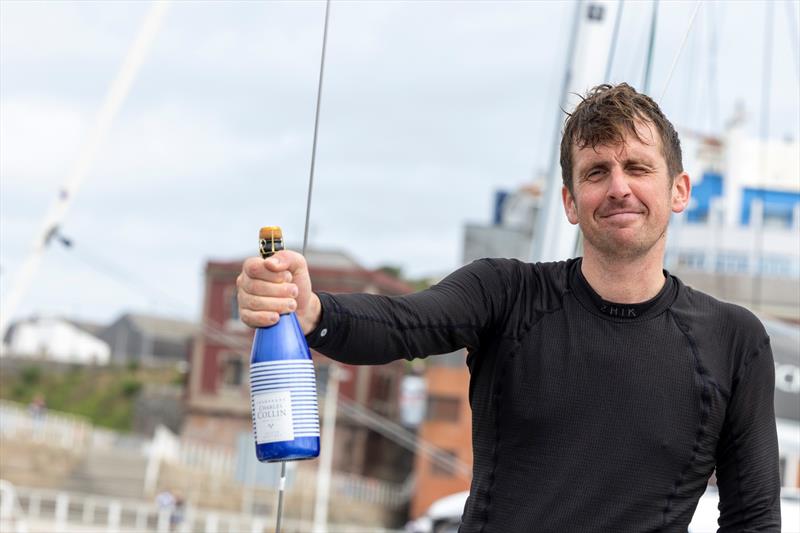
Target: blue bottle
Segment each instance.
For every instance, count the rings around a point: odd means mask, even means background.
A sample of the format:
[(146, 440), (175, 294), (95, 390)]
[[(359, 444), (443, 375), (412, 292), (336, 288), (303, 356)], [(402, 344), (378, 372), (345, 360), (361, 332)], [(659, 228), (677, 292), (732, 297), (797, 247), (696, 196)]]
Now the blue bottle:
[[(251, 401), (256, 454), (260, 462), (274, 462), (317, 458), (320, 449), (319, 422), (315, 374), (310, 352), (295, 313), (281, 315), (278, 324), (256, 330), (252, 346), (250, 371)], [(260, 230), (260, 249), (262, 257), (268, 257), (275, 252), (283, 249), (282, 233), (279, 227), (265, 227)]]

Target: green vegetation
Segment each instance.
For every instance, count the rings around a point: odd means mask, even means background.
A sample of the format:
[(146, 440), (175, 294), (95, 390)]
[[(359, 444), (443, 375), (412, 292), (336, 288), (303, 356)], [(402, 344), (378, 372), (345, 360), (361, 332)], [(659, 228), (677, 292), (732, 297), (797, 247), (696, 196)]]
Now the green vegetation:
[(410, 278), (405, 275), (401, 267), (394, 265), (384, 265), (376, 269), (403, 281), (409, 284), (415, 292), (426, 289), (435, 283), (434, 278)]
[(96, 425), (120, 431), (130, 431), (132, 426), (134, 402), (146, 384), (166, 384), (179, 382), (183, 376), (174, 369), (143, 368), (138, 365), (129, 365), (125, 367), (86, 367), (75, 365), (67, 367), (43, 362), (26, 364), (18, 368), (4, 368), (0, 375), (0, 398), (26, 404), (42, 397), (47, 408), (57, 411), (66, 412), (87, 417)]

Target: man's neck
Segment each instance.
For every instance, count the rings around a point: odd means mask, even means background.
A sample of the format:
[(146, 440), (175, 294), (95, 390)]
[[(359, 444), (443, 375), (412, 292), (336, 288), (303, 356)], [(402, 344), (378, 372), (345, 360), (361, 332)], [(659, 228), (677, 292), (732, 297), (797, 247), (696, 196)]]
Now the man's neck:
[(644, 302), (656, 296), (664, 286), (665, 278), (663, 272), (663, 250), (654, 249), (640, 257), (634, 258), (608, 258), (587, 246), (581, 265), (581, 271), (585, 279), (596, 293), (605, 300), (617, 303), (628, 303), (632, 304)]

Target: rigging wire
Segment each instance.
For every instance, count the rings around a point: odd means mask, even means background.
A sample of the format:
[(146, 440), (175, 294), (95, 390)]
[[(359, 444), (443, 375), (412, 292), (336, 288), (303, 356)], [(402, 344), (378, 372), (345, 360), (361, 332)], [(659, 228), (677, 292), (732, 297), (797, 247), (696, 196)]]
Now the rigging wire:
[(619, 3), (616, 16), (612, 38), (611, 46), (606, 64), (606, 68), (603, 80), (605, 82), (609, 82), (615, 55), (623, 9), (624, 5), (624, 0), (619, 0)]
[(800, 38), (798, 35), (797, 21), (794, 9), (796, 2), (786, 1), (784, 5), (787, 11), (787, 20), (790, 43), (790, 48), (794, 57), (793, 65), (799, 82), (800, 80)]
[(699, 62), (699, 54), (696, 52), (698, 48), (698, 32), (693, 32), (692, 36), (689, 55), (688, 75), (685, 75), (684, 93), (681, 98), (683, 102), (684, 110), (684, 125), (691, 130), (694, 127), (693, 114), (695, 100), (698, 92), (696, 88), (698, 78), (697, 74)]
[[(308, 189), (305, 218), (302, 254), (304, 257), (307, 249), (311, 206), (313, 191), (313, 186), (319, 125), (319, 121), (323, 84), (328, 32), (330, 7), (330, 0), (326, 0), (322, 42), (316, 102), (315, 115)], [(286, 461), (281, 461), (281, 468), (276, 523), (276, 533), (280, 533), (285, 486), (286, 474)]]
[(326, 0), (326, 4), (321, 55), (318, 82), (313, 139), (307, 199), (302, 254), (305, 255), (308, 241), (309, 223), (312, 197), (317, 145), (322, 90), (323, 86), (324, 70), (328, 29), (330, 5), (330, 0)]
[(674, 58), (666, 79), (664, 86), (658, 99), (658, 103), (663, 102), (664, 97), (669, 87), (672, 77), (685, 46), (689, 35), (693, 27), (697, 15), (702, 4), (702, 0), (696, 0), (695, 7), (691, 16), (685, 33), (678, 50)]
[[(758, 263), (755, 267), (755, 277), (752, 290), (752, 304), (756, 309), (760, 308), (762, 301), (762, 272), (764, 264), (763, 258), (764, 240), (764, 229), (765, 209), (763, 180), (767, 171), (767, 153), (770, 125), (769, 119), (771, 103), (772, 60), (774, 15), (773, 3), (768, 1), (765, 5), (764, 32), (764, 48), (763, 52), (760, 129), (760, 137), (762, 145), (759, 150), (759, 171), (758, 175), (759, 191), (758, 195), (761, 207), (760, 218), (757, 222), (755, 229), (755, 240), (756, 256)], [(751, 202), (750, 213), (750, 223), (752, 224), (754, 215)]]
[(719, 95), (717, 74), (718, 46), (718, 35), (717, 30), (722, 21), (718, 16), (717, 6), (713, 3), (709, 5), (709, 16), (706, 20), (708, 24), (709, 36), (708, 95), (709, 131), (717, 131), (719, 124)]
[(648, 50), (646, 58), (646, 61), (643, 86), (645, 95), (650, 92), (650, 83), (653, 61), (654, 53), (655, 37), (657, 28), (658, 14), (658, 0), (653, 0), (653, 4), (649, 37)]
[(640, 60), (645, 61), (640, 56), (639, 51), (646, 50), (646, 45), (649, 33), (646, 26), (640, 25), (638, 35), (634, 36), (631, 32), (631, 41), (636, 40), (638, 41), (635, 46), (632, 46), (633, 52), (629, 54), (627, 67), (625, 70), (626, 75), (624, 79), (629, 80), (638, 79), (641, 73), (641, 65)]
[(45, 217), (39, 232), (34, 239), (30, 252), (18, 270), (18, 276), (5, 299), (0, 314), (0, 347), (10, 319), (23, 296), (32, 282), (42, 260), (51, 236), (65, 217), (78, 191), (85, 180), (112, 126), (114, 119), (125, 100), (135, 79), (160, 28), (169, 6), (168, 2), (154, 1), (146, 14), (139, 31), (110, 86), (93, 125), (78, 154), (75, 164)]

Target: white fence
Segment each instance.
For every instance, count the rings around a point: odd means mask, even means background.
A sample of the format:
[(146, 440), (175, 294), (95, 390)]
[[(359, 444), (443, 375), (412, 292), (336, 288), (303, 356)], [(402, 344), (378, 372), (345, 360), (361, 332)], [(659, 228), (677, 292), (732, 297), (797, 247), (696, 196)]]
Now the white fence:
[(21, 404), (0, 400), (0, 433), (3, 437), (28, 439), (74, 450), (81, 450), (86, 448), (91, 442), (93, 427), (87, 418), (61, 413), (56, 413), (46, 410), (38, 412), (25, 408)]
[[(235, 479), (236, 454), (228, 448), (197, 443), (181, 439), (162, 426), (156, 432), (155, 438), (147, 440), (140, 437), (130, 436), (102, 428), (93, 427), (87, 418), (45, 410), (37, 415), (21, 404), (0, 400), (0, 433), (2, 437), (36, 441), (82, 453), (91, 449), (124, 448), (127, 452), (148, 457), (144, 486), (144, 492), (152, 492), (157, 486), (161, 463), (165, 462), (205, 471), (221, 478)], [(398, 507), (408, 502), (411, 492), (407, 486), (345, 473), (332, 473), (332, 489), (339, 495), (352, 500), (394, 507)], [(314, 473), (307, 472), (300, 481), (315, 484)]]
[[(0, 528), (4, 532), (30, 532), (38, 531), (79, 532), (99, 531), (116, 532), (153, 532), (260, 533), (273, 530), (275, 517), (220, 512), (198, 509), (188, 506), (177, 518), (169, 509), (159, 510), (153, 502), (105, 498), (97, 496), (48, 490), (13, 487), (10, 483), (0, 480)], [(392, 531), (373, 527), (369, 528), (347, 524), (331, 524), (328, 528), (329, 533), (389, 533)], [(312, 523), (308, 521), (286, 520), (281, 530), (290, 533), (311, 531)]]

